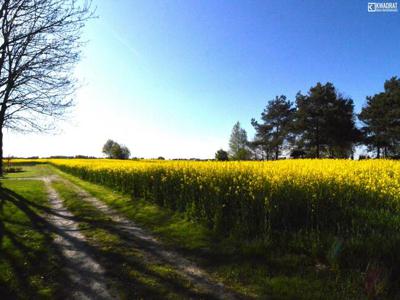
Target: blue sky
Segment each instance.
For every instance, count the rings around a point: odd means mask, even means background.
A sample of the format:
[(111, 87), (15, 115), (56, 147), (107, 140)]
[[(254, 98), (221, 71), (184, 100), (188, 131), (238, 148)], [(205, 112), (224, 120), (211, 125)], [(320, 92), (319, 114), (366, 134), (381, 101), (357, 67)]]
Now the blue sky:
[(76, 75), (83, 83), (76, 96), (76, 107), (66, 122), (59, 123), (59, 132), (43, 135), (35, 134), (21, 135), (10, 132), (5, 133), (5, 155), (37, 155), (42, 156), (59, 154), (70, 155), (80, 154), (101, 156), (101, 147), (109, 137), (130, 147), (133, 157), (190, 157), (211, 158), (220, 147), (227, 149), (231, 127), (239, 120), (251, 138), (254, 132), (250, 124), (251, 117), (259, 117), (268, 100), (282, 93), (293, 100), (297, 91), (305, 92), (317, 82), (332, 81), (340, 91), (355, 100), (357, 113), (367, 97), (382, 90), (384, 81), (395, 75), (400, 75), (400, 13), (367, 13), (367, 1), (166, 1), (94, 0), (98, 18), (90, 21), (84, 31), (84, 38), (89, 41), (83, 52), (83, 57), (76, 70)]

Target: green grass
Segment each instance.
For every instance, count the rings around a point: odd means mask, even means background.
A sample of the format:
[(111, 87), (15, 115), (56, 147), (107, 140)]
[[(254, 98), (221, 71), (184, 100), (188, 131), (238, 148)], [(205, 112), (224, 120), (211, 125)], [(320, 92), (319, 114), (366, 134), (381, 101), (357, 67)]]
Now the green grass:
[(284, 299), (357, 299), (365, 298), (362, 292), (363, 285), (361, 273), (355, 270), (348, 270), (342, 273), (335, 270), (333, 265), (320, 264), (317, 254), (312, 254), (312, 249), (308, 252), (301, 248), (301, 242), (304, 237), (300, 237), (298, 241), (294, 239), (285, 239), (278, 245), (269, 241), (239, 241), (231, 240), (214, 235), (202, 225), (189, 221), (181, 214), (177, 213), (140, 199), (133, 199), (129, 196), (114, 191), (108, 188), (87, 182), (55, 169), (56, 173), (76, 184), (132, 220), (153, 232), (167, 247), (180, 252), (191, 259), (210, 272), (214, 278), (218, 279), (237, 292), (253, 298)]
[[(47, 223), (40, 215), (48, 211), (47, 195), (42, 181), (24, 180), (0, 180), (0, 294), (2, 299), (53, 299), (61, 296), (62, 285), (66, 282), (63, 275), (59, 270), (62, 263), (60, 255), (52, 244), (52, 236)], [(31, 173), (40, 172), (35, 170)]]
[(29, 178), (46, 176), (52, 174), (52, 171), (47, 165), (43, 164), (35, 164), (37, 165), (30, 164), (28, 165), (18, 164), (14, 166), (17, 167), (21, 167), (23, 171), (19, 172), (11, 173), (6, 173), (4, 177), (4, 179), (23, 178)]

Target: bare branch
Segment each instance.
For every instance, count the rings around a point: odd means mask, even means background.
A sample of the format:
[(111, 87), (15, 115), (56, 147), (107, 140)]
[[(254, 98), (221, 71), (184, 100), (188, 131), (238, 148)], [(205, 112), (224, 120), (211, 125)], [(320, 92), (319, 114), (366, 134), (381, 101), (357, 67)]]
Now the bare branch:
[(81, 31), (87, 20), (93, 16), (89, 1), (80, 7), (77, 0), (3, 0), (0, 8), (0, 126), (19, 131), (46, 130), (52, 128), (55, 120), (61, 118), (73, 104), (72, 98), (76, 89), (76, 79), (72, 77), (73, 69), (80, 57), (82, 43), (81, 38)]

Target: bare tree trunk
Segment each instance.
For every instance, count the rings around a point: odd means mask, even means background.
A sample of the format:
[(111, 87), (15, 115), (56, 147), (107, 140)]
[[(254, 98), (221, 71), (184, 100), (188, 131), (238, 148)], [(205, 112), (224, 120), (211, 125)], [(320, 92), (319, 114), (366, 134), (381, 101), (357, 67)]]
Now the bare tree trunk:
[(3, 129), (1, 125), (0, 128), (0, 177), (3, 177)]
[(377, 158), (380, 158), (380, 148), (378, 145), (377, 150)]

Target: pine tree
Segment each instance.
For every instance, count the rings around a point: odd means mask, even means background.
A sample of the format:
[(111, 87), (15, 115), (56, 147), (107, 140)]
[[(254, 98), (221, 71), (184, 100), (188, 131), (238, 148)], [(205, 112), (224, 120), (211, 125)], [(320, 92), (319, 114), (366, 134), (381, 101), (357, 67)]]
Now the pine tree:
[(324, 86), (320, 83), (310, 89), (307, 95), (296, 94), (296, 102), (297, 108), (294, 119), (294, 132), (296, 136), (295, 141), (298, 150), (305, 151), (309, 157), (348, 157), (352, 154), (353, 146), (358, 140), (359, 133), (355, 125), (354, 116), (354, 105), (352, 99), (343, 97), (335, 88), (333, 84), (328, 82)]
[(256, 131), (256, 135), (253, 143), (260, 145), (266, 153), (267, 160), (273, 153), (274, 158), (278, 159), (281, 153), (283, 146), (288, 139), (292, 119), (294, 110), (293, 103), (287, 100), (286, 96), (282, 95), (268, 102), (268, 103), (261, 115), (262, 122), (258, 123), (255, 119), (252, 120), (252, 124)]
[(376, 151), (376, 158), (385, 157), (392, 155), (399, 155), (400, 135), (400, 79), (393, 77), (391, 79), (386, 81), (384, 85), (384, 92), (379, 93), (372, 96), (367, 97), (366, 106), (363, 107), (359, 117), (363, 124), (362, 131), (364, 135), (364, 142), (368, 147), (370, 151)]

